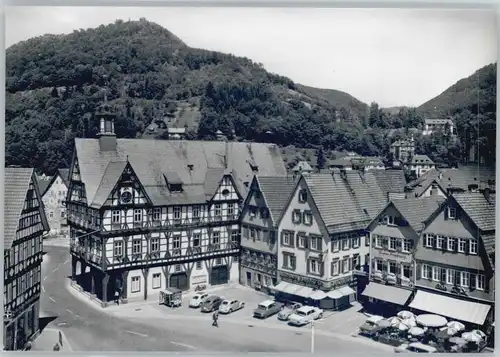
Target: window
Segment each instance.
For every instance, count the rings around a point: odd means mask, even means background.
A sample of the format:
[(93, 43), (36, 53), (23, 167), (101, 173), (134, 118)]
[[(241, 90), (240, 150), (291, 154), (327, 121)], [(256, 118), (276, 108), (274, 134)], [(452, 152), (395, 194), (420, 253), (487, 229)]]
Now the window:
[(359, 236), (357, 236), (352, 238), (352, 243), (351, 243), (353, 248), (358, 248), (360, 245), (360, 240)]
[(435, 237), (433, 235), (427, 234), (426, 237), (426, 247), (428, 247), (433, 248), (434, 246), (434, 241)]
[(134, 222), (142, 222), (142, 210), (140, 209), (134, 209)]
[(456, 240), (454, 238), (448, 237), (447, 240), (447, 250), (450, 251), (455, 251), (456, 244)]
[(397, 244), (398, 238), (392, 237), (390, 237), (389, 244), (389, 250), (396, 250), (397, 246)]
[(404, 264), (403, 267), (403, 276), (409, 279), (411, 278), (411, 269), (410, 265), (406, 264)]
[(254, 228), (250, 228), (250, 237), (252, 240), (256, 240), (256, 235), (257, 237), (256, 230), (255, 228)]
[(332, 262), (331, 267), (331, 275), (334, 276), (339, 274), (339, 262), (340, 261), (336, 260)]
[(201, 242), (201, 234), (199, 233), (193, 233), (193, 247), (199, 247)]
[(386, 221), (388, 225), (395, 225), (395, 218), (392, 216), (386, 216)]
[(405, 239), (403, 242), (403, 246), (402, 251), (405, 252), (410, 252), (412, 248), (412, 240), (410, 239)]
[(158, 252), (159, 250), (159, 238), (151, 238), (150, 243), (150, 251), (151, 253)]
[(382, 248), (383, 244), (383, 237), (379, 235), (375, 235), (374, 238), (375, 236), (375, 247), (380, 248)]
[(342, 242), (342, 249), (344, 250), (348, 250), (350, 247), (349, 248), (350, 240), (348, 239), (343, 239)]
[(175, 268), (175, 272), (180, 272), (181, 270), (181, 265), (180, 264), (176, 264), (174, 270)]
[(212, 244), (219, 244), (220, 240), (220, 232), (216, 231), (215, 230), (212, 234)]
[(310, 212), (304, 212), (304, 224), (307, 225), (312, 225), (313, 220), (312, 213)]
[(175, 235), (173, 236), (172, 247), (174, 249), (180, 249), (181, 247), (181, 236), (179, 235)]
[(294, 270), (296, 266), (296, 259), (294, 255), (283, 253), (283, 268)]
[(123, 256), (123, 241), (115, 241), (114, 244), (114, 255), (115, 257), (119, 257)]
[(460, 283), (462, 287), (469, 287), (470, 283), (470, 277), (469, 272), (463, 272), (463, 271), (460, 273), (461, 275)]
[(54, 214), (52, 211), (50, 211), (49, 216), (49, 218), (53, 218)]
[(292, 245), (292, 241), (293, 237), (292, 233), (287, 231), (283, 231), (283, 244), (288, 246)]
[(300, 203), (304, 203), (307, 202), (307, 190), (303, 189), (299, 191), (299, 201)]
[(65, 211), (61, 211), (60, 214), (61, 218), (64, 218), (65, 216)]
[(397, 266), (396, 262), (391, 262), (393, 261), (389, 262), (389, 273), (393, 274), (397, 274), (398, 272)]
[(320, 249), (318, 247), (318, 238), (316, 237), (310, 237), (310, 249), (312, 250), (316, 250)]
[(140, 239), (134, 239), (132, 243), (132, 254), (138, 254), (142, 253), (142, 240)]
[(202, 268), (202, 263), (201, 261), (197, 261), (196, 264), (196, 270), (201, 270)]
[(340, 244), (338, 240), (336, 239), (332, 241), (332, 252), (338, 252), (340, 249)]
[(445, 237), (441, 236), (437, 236), (436, 244), (436, 248), (439, 249), (443, 249), (444, 245)]
[(272, 244), (276, 243), (275, 242), (275, 235), (276, 235), (275, 231), (270, 231), (269, 234), (269, 242)]
[(192, 209), (192, 214), (193, 218), (199, 218), (200, 216), (200, 207), (198, 206), (193, 206)]
[(343, 273), (347, 273), (349, 270), (349, 258), (344, 258), (342, 261), (342, 271)]
[(222, 215), (222, 213), (221, 204), (215, 204), (214, 209), (214, 216), (217, 217), (221, 217)]
[(309, 260), (309, 269), (311, 273), (315, 273), (317, 274), (319, 273), (319, 269), (318, 262), (315, 260)]
[(153, 220), (155, 221), (159, 221), (161, 218), (161, 208), (154, 208), (153, 211)]
[(485, 276), (482, 274), (478, 274), (476, 278), (476, 289), (479, 290), (484, 290), (485, 288)]
[(178, 206), (175, 206), (173, 209), (173, 218), (176, 220), (181, 219), (181, 216), (182, 208)]
[(360, 258), (359, 254), (354, 254), (352, 260), (352, 267), (355, 269), (357, 269), (360, 264)]
[(250, 217), (255, 217), (257, 212), (257, 208), (253, 206), (251, 206), (249, 207), (250, 213)]
[(460, 238), (459, 241), (458, 248), (458, 252), (465, 253), (466, 246), (467, 240), (463, 238)]
[(294, 210), (292, 216), (292, 222), (296, 224), (300, 224), (301, 222), (301, 214), (300, 210)]
[(298, 236), (298, 247), (301, 248), (306, 248), (307, 246), (306, 241), (307, 243), (307, 238), (304, 233), (299, 233)]
[[(231, 242), (234, 243), (238, 243), (239, 241), (239, 232), (237, 231), (232, 231), (231, 234)], [(272, 232), (270, 233), (275, 233), (273, 232)]]
[(450, 269), (446, 269), (446, 284), (453, 285), (454, 285), (454, 270)]
[(131, 278), (131, 292), (134, 293), (140, 292), (140, 276), (135, 276)]
[(234, 203), (228, 203), (227, 214), (230, 218), (231, 217), (234, 215)]
[(448, 210), (448, 218), (451, 219), (456, 219), (456, 208), (452, 207), (449, 207)]
[(432, 280), (434, 281), (438, 281), (440, 280), (439, 273), (439, 268), (435, 266), (433, 266), (432, 269)]
[(473, 240), (470, 240), (469, 243), (469, 254), (477, 254), (477, 249), (478, 245), (477, 241)]
[(161, 273), (154, 273), (152, 276), (152, 288), (155, 289), (161, 288)]
[(422, 264), (422, 268), (421, 266), (422, 271), (421, 272), (422, 278), (426, 279), (430, 279), (430, 278), (429, 272), (430, 266), (426, 264)]
[(216, 265), (222, 265), (222, 257), (221, 259), (220, 257), (216, 259)]

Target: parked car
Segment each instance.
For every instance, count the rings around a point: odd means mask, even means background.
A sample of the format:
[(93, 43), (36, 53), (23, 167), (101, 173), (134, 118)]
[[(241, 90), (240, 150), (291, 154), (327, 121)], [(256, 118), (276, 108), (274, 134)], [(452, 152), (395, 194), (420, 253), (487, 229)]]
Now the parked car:
[(227, 300), (223, 300), (219, 307), (219, 312), (224, 314), (228, 314), (241, 309), (244, 308), (245, 304), (243, 301), (237, 300), (229, 300), (225, 299)]
[(284, 307), (278, 314), (277, 316), (279, 320), (286, 321), (287, 321), (292, 314), (298, 309), (302, 307), (302, 304), (300, 303), (294, 303)]
[(281, 310), (284, 305), (282, 303), (274, 301), (275, 300), (266, 300), (258, 304), (257, 308), (254, 310), (253, 315), (258, 318), (264, 319), (277, 313)]
[(407, 344), (406, 343), (401, 345), (397, 347), (393, 350), (397, 353), (406, 353), (410, 352), (421, 353), (437, 353), (437, 349), (434, 347), (418, 342), (415, 342)]
[(209, 296), (208, 293), (204, 292), (200, 292), (198, 293), (197, 293), (191, 298), (189, 303), (189, 307), (195, 308), (199, 308), (204, 300)]
[(323, 310), (315, 307), (307, 306), (302, 306), (293, 313), (289, 318), (289, 324), (297, 326), (303, 326), (308, 324), (315, 320), (322, 318), (323, 314)]
[(384, 319), (384, 317), (375, 315), (373, 315), (365, 321), (365, 322), (361, 327), (360, 325), (360, 330), (359, 334), (371, 337), (381, 330), (381, 328), (376, 324), (380, 321)]
[(221, 304), (223, 300), (219, 297), (213, 295), (208, 297), (202, 302), (201, 307), (201, 311), (204, 312), (212, 312), (217, 310)]

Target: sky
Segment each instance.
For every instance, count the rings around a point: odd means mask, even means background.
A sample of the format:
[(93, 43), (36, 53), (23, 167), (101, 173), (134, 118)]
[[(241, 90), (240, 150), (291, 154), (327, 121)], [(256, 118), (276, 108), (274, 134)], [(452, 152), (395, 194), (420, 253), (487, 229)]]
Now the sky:
[(377, 102), (381, 107), (402, 106), (417, 106), (436, 96), (459, 80), (472, 74), (478, 69), (497, 60), (497, 31), (495, 14), (485, 10), (355, 9), (226, 8), (78, 7), (7, 7), (6, 12), (6, 46), (47, 33), (60, 34), (111, 23), (117, 19), (136, 20), (142, 17), (159, 24), (171, 31), (189, 46), (244, 56), (263, 64), (268, 71), (292, 78), (294, 82), (315, 87), (341, 90), (366, 103)]

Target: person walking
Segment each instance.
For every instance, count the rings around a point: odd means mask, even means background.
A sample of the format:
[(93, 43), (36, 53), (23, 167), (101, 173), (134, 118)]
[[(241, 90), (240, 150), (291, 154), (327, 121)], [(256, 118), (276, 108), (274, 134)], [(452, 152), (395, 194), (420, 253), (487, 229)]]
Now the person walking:
[(116, 290), (115, 293), (115, 302), (119, 307), (120, 294), (118, 290)]
[(215, 311), (213, 315), (213, 322), (212, 326), (218, 327), (218, 318), (219, 312), (217, 311)]

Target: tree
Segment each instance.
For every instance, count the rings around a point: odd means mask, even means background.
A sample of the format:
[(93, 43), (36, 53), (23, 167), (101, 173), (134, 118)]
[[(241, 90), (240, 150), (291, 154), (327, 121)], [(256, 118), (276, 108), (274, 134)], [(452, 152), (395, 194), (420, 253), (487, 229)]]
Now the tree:
[(376, 102), (372, 102), (370, 105), (369, 114), (369, 118), (368, 123), (370, 127), (374, 127), (378, 126), (380, 118), (380, 112), (378, 104)]
[(324, 169), (326, 161), (326, 160), (324, 152), (323, 147), (320, 147), (318, 151), (317, 149), (317, 165), (319, 170)]

